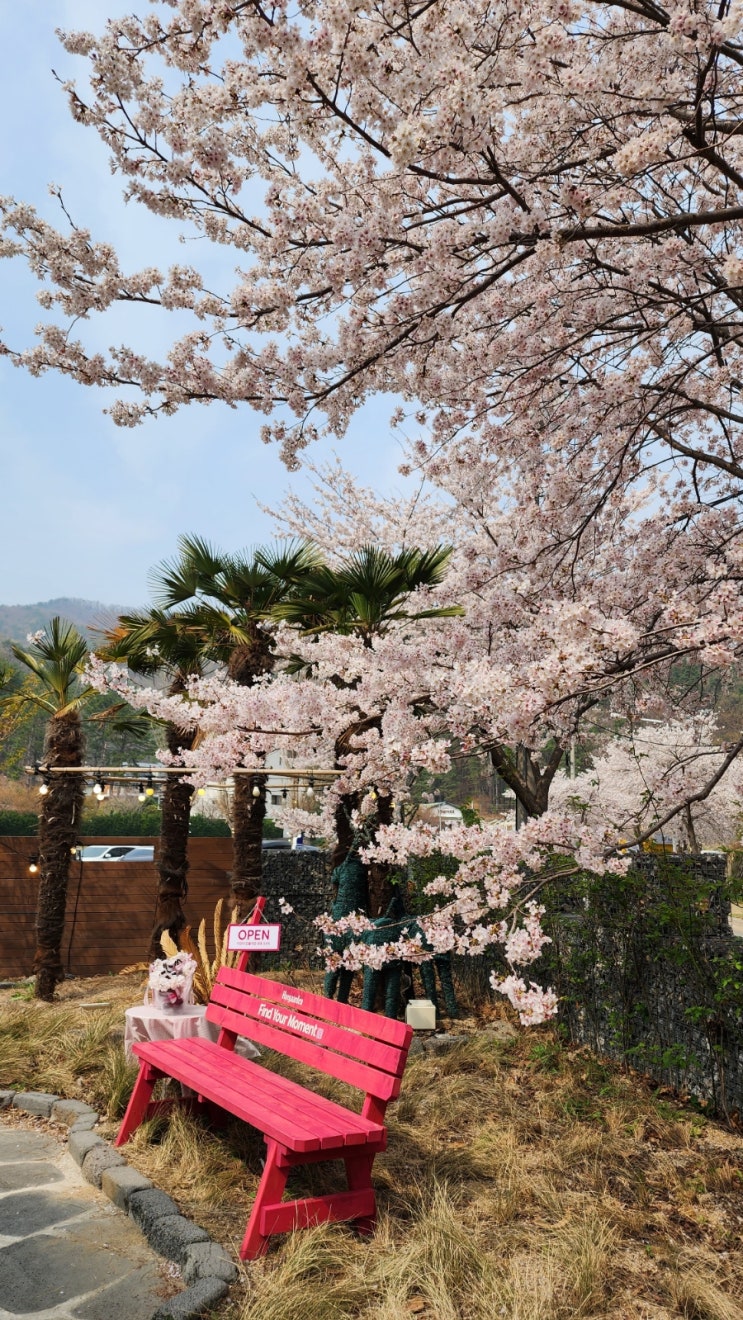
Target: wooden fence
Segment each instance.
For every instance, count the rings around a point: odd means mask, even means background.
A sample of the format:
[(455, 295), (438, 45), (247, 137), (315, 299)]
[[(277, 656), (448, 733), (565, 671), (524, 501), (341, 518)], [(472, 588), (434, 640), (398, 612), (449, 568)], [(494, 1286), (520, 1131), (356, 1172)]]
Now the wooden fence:
[[(155, 908), (157, 873), (155, 862), (80, 862), (73, 859), (70, 869), (63, 954), (65, 969), (73, 976), (104, 975), (145, 959)], [(0, 836), (0, 980), (31, 975), (35, 946), (34, 929), (38, 878), (28, 868), (39, 847), (35, 837)], [(187, 920), (194, 930), (205, 916), (209, 931), (216, 901), (229, 896), (229, 875), (232, 865), (232, 839), (223, 837), (196, 837), (189, 839), (189, 892), (184, 904)], [(85, 837), (85, 844), (153, 844), (157, 850), (157, 840), (141, 838)]]

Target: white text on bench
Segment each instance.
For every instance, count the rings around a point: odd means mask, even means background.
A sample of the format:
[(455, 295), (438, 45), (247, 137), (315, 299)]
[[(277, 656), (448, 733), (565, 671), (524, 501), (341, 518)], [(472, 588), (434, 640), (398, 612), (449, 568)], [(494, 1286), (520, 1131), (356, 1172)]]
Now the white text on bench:
[(302, 1020), (292, 1013), (286, 1013), (276, 1006), (263, 1003), (258, 1007), (258, 1016), (277, 1025), (298, 1031), (317, 1040), (322, 1040), (324, 1033), (324, 1029), (316, 1024)]

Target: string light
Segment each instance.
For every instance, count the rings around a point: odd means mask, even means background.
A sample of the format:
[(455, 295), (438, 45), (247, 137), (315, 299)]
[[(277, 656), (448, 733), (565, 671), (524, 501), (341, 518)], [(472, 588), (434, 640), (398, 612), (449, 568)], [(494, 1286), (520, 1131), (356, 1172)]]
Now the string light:
[(44, 796), (49, 793), (50, 787), (49, 780), (45, 778), (38, 790), (40, 795)]
[(201, 797), (205, 796), (206, 791), (204, 787), (199, 787), (197, 790), (197, 796)]
[(147, 779), (145, 790), (145, 797), (152, 797), (155, 791), (151, 772), (149, 773)]
[(146, 795), (144, 783), (140, 782), (139, 786), (138, 795), (138, 801), (141, 803), (146, 800)]
[(99, 774), (97, 775), (92, 788), (92, 793), (96, 796), (102, 796), (104, 787), (103, 782)]
[(28, 869), (29, 873), (34, 874), (38, 873), (38, 856), (32, 856), (30, 860), (28, 865)]
[(311, 800), (314, 796), (314, 777), (310, 776), (308, 784), (305, 790), (305, 796)]
[(258, 799), (261, 795), (261, 790), (259, 782), (256, 778), (253, 780), (252, 795), (253, 799)]

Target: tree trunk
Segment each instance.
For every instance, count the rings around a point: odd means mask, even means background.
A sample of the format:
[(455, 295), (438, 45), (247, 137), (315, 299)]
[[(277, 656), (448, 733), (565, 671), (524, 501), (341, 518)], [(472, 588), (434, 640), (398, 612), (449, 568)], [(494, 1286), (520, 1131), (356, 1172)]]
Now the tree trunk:
[[(238, 910), (238, 921), (247, 915), (255, 898), (260, 894), (262, 883), (262, 845), (263, 823), (266, 812), (265, 777), (242, 774), (235, 774), (232, 807), (233, 854), (232, 891)], [(259, 789), (258, 795), (253, 797), (253, 790), (256, 785)]]
[[(51, 776), (48, 793), (42, 797), (39, 818), (39, 862), (40, 876), (37, 901), (36, 934), (37, 945), (33, 965), (36, 976), (35, 997), (47, 1001), (53, 1000), (56, 987), (65, 977), (62, 955), (69, 870), (73, 851), (76, 845), (84, 793), (83, 775), (77, 774), (67, 776), (56, 774)], [(52, 718), (48, 725), (45, 756), (46, 764), (53, 768), (82, 766), (83, 760), (83, 735), (80, 717), (76, 711)]]
[[(161, 803), (161, 821), (158, 866), (159, 878), (155, 916), (150, 942), (149, 959), (163, 957), (160, 938), (165, 930), (177, 944), (179, 934), (186, 924), (182, 903), (188, 892), (187, 876), (189, 867), (188, 849), (190, 814), (193, 791), (192, 785), (178, 780), (176, 776), (167, 776)], [(193, 738), (170, 724), (167, 728), (167, 749), (175, 754), (181, 749), (190, 747)]]
[(699, 850), (691, 808), (691, 806), (688, 802), (684, 810), (686, 830), (690, 851), (693, 854), (697, 854)]
[(513, 791), (517, 799), (516, 816), (516, 829), (521, 828), (527, 819), (540, 817), (547, 811), (550, 786), (564, 754), (564, 747), (556, 744), (545, 766), (541, 768), (532, 751), (519, 743), (514, 758), (503, 745), (497, 745), (490, 750), (491, 763), (501, 778)]
[[(245, 773), (234, 775), (234, 790), (232, 804), (233, 864), (231, 885), (232, 893), (238, 912), (238, 921), (248, 914), (254, 900), (262, 891), (262, 847), (263, 823), (266, 813), (266, 780), (264, 775), (254, 777)], [(254, 623), (252, 644), (234, 648), (228, 666), (229, 677), (242, 686), (251, 687), (259, 676), (270, 671), (273, 665), (270, 638)], [(253, 789), (256, 785), (260, 792), (254, 798)]]

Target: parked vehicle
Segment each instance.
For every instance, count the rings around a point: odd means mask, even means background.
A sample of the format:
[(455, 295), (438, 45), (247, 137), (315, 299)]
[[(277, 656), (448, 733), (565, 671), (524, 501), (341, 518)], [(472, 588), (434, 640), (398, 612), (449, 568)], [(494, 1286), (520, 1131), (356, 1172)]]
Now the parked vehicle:
[(111, 861), (150, 862), (154, 860), (154, 845), (90, 845), (83, 847), (80, 851), (80, 860), (84, 862), (107, 862)]

